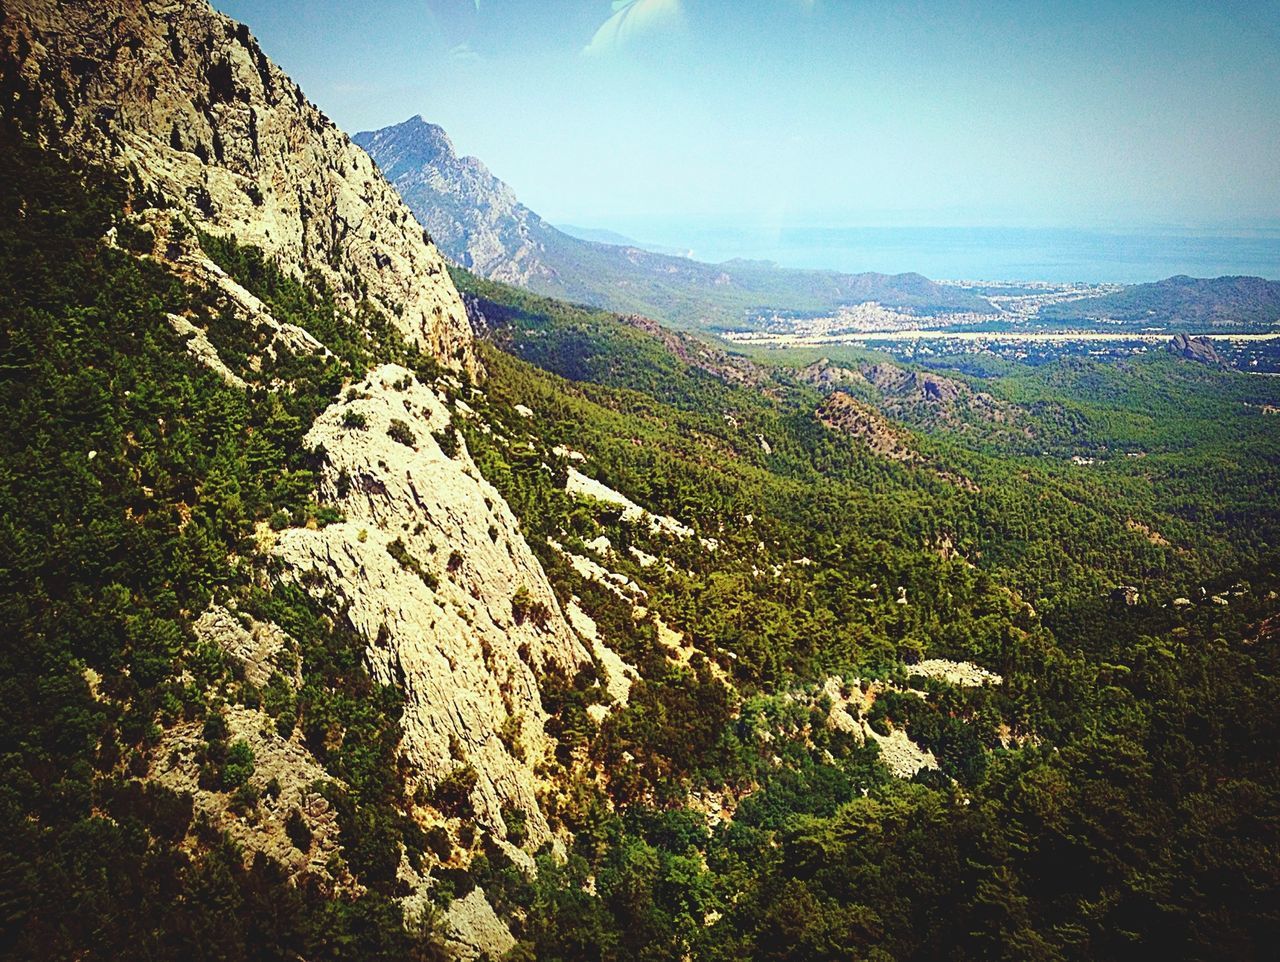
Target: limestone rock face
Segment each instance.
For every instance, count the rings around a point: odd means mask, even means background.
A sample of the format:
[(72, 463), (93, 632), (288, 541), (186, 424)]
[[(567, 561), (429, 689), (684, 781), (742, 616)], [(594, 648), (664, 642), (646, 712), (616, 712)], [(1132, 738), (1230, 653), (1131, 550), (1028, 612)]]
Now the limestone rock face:
[(932, 658), (906, 667), (908, 675), (939, 679), (953, 685), (964, 687), (978, 687), (986, 685), (1000, 685), (1003, 680), (1001, 675), (969, 662), (960, 662), (946, 659)]
[[(277, 626), (242, 615), (215, 604), (210, 606), (192, 625), (197, 637), (218, 647), (242, 665), (246, 680), (259, 687), (265, 687), (279, 667), (278, 657), (281, 653), (294, 647), (288, 636)], [(302, 681), (299, 668), (295, 665), (285, 680), (291, 680), (295, 688), (301, 687)]]
[(321, 593), (332, 590), (355, 628), (368, 639), (371, 671), (381, 683), (398, 684), (406, 693), (403, 746), (415, 773), (429, 788), (463, 764), (473, 765), (479, 777), (472, 799), (480, 822), (504, 834), (503, 805), (527, 812), (529, 841), (536, 847), (551, 836), (536, 794), (535, 766), (552, 750), (536, 680), (541, 673), (560, 670), (572, 675), (591, 658), (566, 621), (543, 571), (520, 533), (515, 517), (495, 489), (483, 480), (450, 422), (450, 411), (438, 396), (403, 367), (387, 365), (374, 371), (317, 419), (306, 440), (324, 451), (319, 498), (340, 507), (347, 520), (318, 530), (292, 529), (281, 534), (275, 549), (292, 575)]
[[(225, 714), (229, 741), (245, 740), (254, 755), (254, 782), (261, 785), (274, 779), (281, 787), (277, 794), (264, 794), (257, 804), (255, 816), (251, 821), (233, 812), (231, 793), (200, 788), (199, 755), (205, 742), (200, 723), (185, 722), (167, 731), (159, 746), (150, 779), (172, 790), (192, 794), (194, 814), (205, 817), (217, 831), (227, 833), (248, 852), (262, 852), (272, 857), (292, 878), (304, 873), (328, 886), (350, 887), (353, 881), (346, 872), (335, 879), (328, 865), (330, 857), (342, 847), (336, 814), (311, 786), (318, 781), (329, 781), (333, 779), (306, 746), (297, 732), (287, 740), (274, 732), (271, 718), (257, 709), (234, 707)], [(291, 841), (286, 830), (287, 818), (296, 810), (313, 837), (305, 852)]]
[(303, 96), (301, 89), (267, 58), (246, 27), (214, 11), (204, 0), (9, 0), (0, 27), (0, 71), (17, 94), (0, 108), (31, 121), (83, 155), (125, 171), (139, 188), (161, 197), (202, 229), (217, 235), (232, 234), (277, 256), (297, 276), (315, 271), (350, 308), (365, 297), (395, 322), (406, 337), (449, 366), (471, 368), (475, 365), (467, 316), (440, 254), (370, 158)]
[(486, 959), (498, 959), (515, 946), (516, 941), (507, 927), (496, 914), (481, 889), (475, 888), (464, 897), (453, 901), (446, 914), (447, 927), (446, 944), (455, 957), (461, 960)]

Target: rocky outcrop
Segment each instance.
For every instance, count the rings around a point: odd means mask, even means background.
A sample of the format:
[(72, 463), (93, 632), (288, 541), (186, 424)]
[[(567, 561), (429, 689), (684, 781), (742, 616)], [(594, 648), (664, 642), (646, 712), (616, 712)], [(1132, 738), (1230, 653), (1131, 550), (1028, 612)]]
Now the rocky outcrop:
[(1217, 353), (1211, 341), (1205, 337), (1189, 336), (1185, 334), (1177, 334), (1166, 343), (1166, 348), (1169, 353), (1181, 358), (1201, 363), (1218, 365), (1223, 363), (1221, 356)]
[(446, 929), (445, 942), (452, 955), (461, 960), (500, 959), (517, 944), (507, 927), (496, 914), (481, 889), (476, 888), (462, 898), (456, 899), (451, 903), (445, 915)]
[(60, 146), (122, 171), (134, 186), (135, 200), (147, 199), (178, 212), (198, 228), (217, 235), (231, 234), (272, 254), (294, 275), (317, 274), (348, 308), (365, 301), (383, 312), (408, 339), (448, 366), (475, 367), (467, 316), (437, 249), (368, 157), (305, 97), (299, 87), (268, 59), (246, 27), (214, 11), (205, 0), (8, 0), (0, 27), (0, 67), (8, 94), (1, 109), (56, 139)]
[(471, 797), (480, 823), (504, 835), (503, 806), (524, 810), (528, 817), (528, 839), (535, 848), (551, 836), (539, 804), (536, 766), (553, 751), (536, 680), (541, 673), (559, 671), (571, 677), (591, 658), (565, 620), (544, 573), (521, 534), (516, 519), (495, 489), (483, 480), (454, 429), (445, 402), (404, 368), (389, 364), (372, 372), (318, 418), (306, 439), (323, 453), (319, 498), (340, 508), (347, 520), (321, 528), (283, 531), (275, 547), (290, 576), (323, 596), (331, 595), (369, 645), (368, 660), (376, 680), (404, 690), (403, 745), (416, 781), (430, 788), (462, 766), (472, 765), (479, 777)]
[[(210, 606), (192, 625), (197, 638), (220, 649), (240, 665), (246, 680), (258, 687), (265, 687), (274, 673), (284, 666), (280, 657), (282, 653), (295, 651), (296, 646), (285, 632), (273, 624), (260, 622), (246, 614), (232, 611), (217, 604)], [(301, 675), (295, 659), (286, 676), (296, 688), (301, 686)]]
[(999, 674), (971, 663), (934, 658), (924, 660), (914, 665), (908, 665), (906, 669), (908, 675), (941, 680), (960, 687), (976, 687), (1001, 684), (1003, 680)]
[(909, 738), (904, 730), (895, 728), (886, 735), (881, 735), (864, 722), (863, 727), (864, 736), (876, 742), (880, 750), (880, 759), (894, 777), (905, 779), (911, 779), (921, 770), (938, 768), (938, 763), (932, 752), (919, 746)]
[(904, 433), (888, 421), (869, 405), (856, 399), (843, 391), (836, 391), (827, 398), (814, 414), (818, 420), (830, 429), (861, 439), (874, 454), (893, 460), (908, 462), (919, 461), (919, 455), (907, 445)]
[(851, 386), (865, 386), (869, 383), (861, 371), (836, 365), (828, 358), (824, 357), (795, 373), (799, 381), (810, 385), (825, 393)]
[(1115, 586), (1111, 591), (1109, 596), (1112, 603), (1129, 607), (1133, 607), (1138, 605), (1140, 601), (1140, 593), (1137, 587), (1129, 585)]
[(192, 358), (218, 375), (229, 386), (243, 390), (246, 386), (245, 381), (224, 363), (204, 330), (200, 328), (184, 317), (172, 313), (165, 315), (176, 333), (186, 339), (186, 350)]
[(861, 372), (866, 379), (886, 396), (923, 400), (935, 405), (949, 405), (968, 392), (967, 386), (955, 380), (924, 372), (906, 369), (886, 363), (864, 365)]
[[(329, 887), (353, 885), (350, 875), (341, 869), (335, 877), (331, 857), (342, 849), (337, 815), (323, 797), (312, 789), (315, 783), (334, 781), (296, 732), (287, 740), (276, 733), (272, 719), (262, 711), (236, 706), (225, 713), (228, 743), (244, 741), (252, 754), (252, 784), (260, 789), (270, 785), (248, 812), (237, 811), (232, 793), (201, 786), (201, 762), (206, 743), (200, 723), (182, 723), (168, 730), (153, 754), (155, 760), (149, 779), (172, 790), (192, 795), (194, 814), (205, 819), (216, 832), (225, 833), (247, 852), (263, 852), (279, 864), (289, 876), (308, 875)], [(291, 816), (306, 826), (306, 835), (291, 837), (286, 825)]]
[(886, 415), (930, 427), (940, 426), (961, 427), (965, 421), (976, 420), (991, 423), (1013, 423), (1017, 413), (1008, 405), (985, 393), (975, 391), (962, 381), (929, 372), (910, 369), (886, 362), (867, 363), (854, 368), (840, 366), (824, 358), (794, 372), (797, 379), (826, 393), (850, 389), (868, 391)]
[(613, 701), (621, 707), (627, 704), (633, 682), (639, 679), (639, 673), (635, 667), (627, 663), (615, 652), (605, 644), (599, 633), (598, 626), (583, 610), (575, 596), (566, 607), (566, 614), (570, 623), (578, 634), (590, 647), (604, 673), (605, 687)]
[[(828, 711), (825, 723), (829, 729), (847, 734), (859, 742), (875, 741), (879, 749), (880, 759), (895, 778), (909, 779), (922, 769), (938, 769), (938, 764), (934, 755), (914, 742), (903, 729), (893, 728), (882, 734), (876, 731), (864, 716), (879, 694), (886, 690), (901, 690), (890, 684), (874, 681), (864, 683), (857, 679), (846, 680), (835, 676), (829, 676), (818, 690), (828, 703)], [(811, 690), (809, 694), (810, 699), (815, 693)]]
[(621, 516), (624, 521), (646, 524), (653, 533), (669, 534), (677, 538), (689, 538), (693, 536), (693, 530), (673, 517), (654, 514), (603, 483), (582, 473), (571, 466), (567, 470), (566, 490), (571, 496), (591, 499), (621, 508)]

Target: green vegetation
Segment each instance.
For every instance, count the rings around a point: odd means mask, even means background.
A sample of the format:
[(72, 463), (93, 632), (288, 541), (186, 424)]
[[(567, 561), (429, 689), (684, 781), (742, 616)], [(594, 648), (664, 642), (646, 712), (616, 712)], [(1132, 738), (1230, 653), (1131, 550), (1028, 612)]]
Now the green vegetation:
[[(401, 691), (375, 682), (365, 667), (367, 641), (313, 581), (286, 585), (258, 543), (279, 530), (341, 521), (335, 506), (314, 503), (316, 455), (302, 440), (314, 417), (372, 365), (395, 360), (429, 378), (436, 372), (375, 310), (343, 311), (318, 278), (292, 278), (256, 249), (202, 236), (203, 249), (273, 312), (325, 342), (332, 354), (268, 351), (272, 329), (245, 325), (215, 292), (184, 284), (148, 257), (119, 183), (66, 164), (7, 131), (0, 152), (0, 391), (14, 426), (0, 442), (0, 610), (12, 639), (0, 652), (0, 951), (13, 958), (440, 958), (431, 920), (405, 928), (399, 866), (434, 859), (432, 901), (442, 906), (480, 886), (520, 939), (511, 959), (1264, 959), (1280, 933), (1279, 634), (1276, 618), (1280, 421), (1261, 413), (1280, 385), (1161, 357), (1113, 365), (1073, 359), (1033, 369), (995, 365), (960, 377), (1016, 414), (1021, 440), (966, 407), (951, 417), (914, 402), (893, 408), (918, 460), (893, 462), (814, 418), (822, 396), (785, 369), (750, 363), (696, 340), (457, 275), (491, 328), (483, 390), (464, 395), (473, 412), (434, 436), (450, 458), (466, 449), (513, 509), (562, 606), (579, 605), (606, 644), (636, 670), (624, 705), (609, 692), (603, 663), (564, 674), (526, 649), (558, 747), (553, 758), (528, 758), (546, 781), (541, 806), (566, 845), (563, 859), (547, 845), (528, 876), (476, 821), (471, 798), (481, 774), (458, 743), (450, 771), (412, 796), (400, 742)], [(261, 745), (294, 738), (328, 774), (307, 788), (334, 814), (341, 846), (323, 877), (244, 853), (186, 793), (153, 778), (179, 735), (193, 746), (199, 790), (248, 824), (281, 792)], [(258, 684), (191, 628), (210, 602), (281, 628), (289, 640)], [(938, 760), (908, 781), (891, 777), (878, 742), (831, 723), (836, 704), (878, 735), (901, 731)], [(1003, 676), (1002, 684), (970, 688), (907, 676), (906, 666), (932, 656), (972, 661)], [(192, 317), (247, 388), (237, 390), (192, 361), (166, 314)], [(648, 524), (613, 504), (567, 494), (569, 471), (581, 471), (690, 530)], [(511, 618), (550, 631), (559, 613), (526, 585), (510, 585)], [(288, 848), (311, 855), (317, 832), (292, 798), (279, 824)], [(516, 758), (530, 753), (530, 717), (509, 713), (497, 736)], [(502, 808), (509, 842), (527, 841), (536, 812)], [(395, 538), (386, 551), (430, 586), (437, 578)], [(602, 584), (570, 556), (591, 560), (624, 577)], [(461, 549), (443, 546), (450, 574), (473, 563)], [(237, 728), (240, 708), (259, 708), (260, 730)], [(412, 427), (394, 421), (391, 438), (416, 447)], [(419, 819), (426, 804), (451, 820), (448, 829)], [(888, 409), (884, 393), (858, 385), (857, 397)]]
[[(1074, 359), (973, 384), (1012, 406), (1030, 433), (1020, 438), (962, 411), (959, 424), (908, 423), (925, 463), (908, 466), (876, 457), (857, 442), (821, 428), (811, 416), (821, 396), (763, 367), (756, 383), (735, 387), (738, 369), (725, 364), (722, 376), (676, 358), (658, 339), (601, 312), (571, 307), (464, 277), (504, 349), (574, 383), (547, 381), (499, 357), (492, 365), (504, 397), (540, 412), (539, 434), (548, 442), (589, 450), (595, 474), (643, 504), (655, 504), (710, 536), (753, 552), (758, 541), (778, 545), (777, 561), (841, 559), (852, 582), (879, 583), (882, 596), (901, 583), (915, 599), (933, 595), (936, 582), (909, 583), (884, 560), (899, 555), (910, 568), (934, 564), (919, 555), (947, 538), (958, 553), (1053, 620), (1060, 612), (1096, 609), (1113, 584), (1133, 584), (1166, 602), (1203, 584), (1220, 587), (1271, 563), (1279, 541), (1280, 427), (1260, 406), (1280, 402), (1280, 388), (1269, 378), (1250, 378), (1160, 356), (1118, 366)], [(784, 356), (787, 364), (809, 363), (817, 354)], [(1076, 456), (1100, 460), (1084, 467), (1071, 462)], [(845, 363), (880, 358), (832, 356)], [(794, 531), (816, 543), (800, 545)]]
[[(566, 788), (552, 809), (576, 841), (567, 863), (545, 857), (533, 882), (491, 857), (472, 872), (498, 906), (515, 910), (524, 957), (543, 959), (814, 959), (1262, 957), (1277, 926), (1277, 778), (1268, 760), (1276, 733), (1277, 632), (1258, 623), (1274, 610), (1278, 433), (1248, 404), (1275, 403), (1272, 384), (1161, 357), (1123, 367), (1071, 360), (1036, 371), (1015, 368), (979, 386), (1021, 411), (1035, 434), (1021, 449), (920, 413), (921, 465), (891, 463), (812, 422), (818, 395), (769, 369), (743, 387), (739, 365), (681, 361), (661, 340), (603, 313), (559, 304), (460, 275), (506, 353), (486, 351), (489, 434), (468, 428), (468, 447), (517, 512), (563, 600), (575, 595), (613, 647), (641, 672), (627, 703), (595, 727), (584, 710), (598, 692), (594, 678), (548, 679), (542, 697), (555, 718)], [(937, 756), (941, 770), (904, 783), (886, 776), (875, 751), (824, 725), (829, 702), (812, 684), (829, 674), (896, 680), (865, 716), (881, 734), (898, 727)], [(566, 496), (557, 444), (588, 454), (583, 470), (717, 542), (714, 550), (624, 521), (608, 506)], [(547, 538), (580, 555), (603, 533), (614, 549), (604, 562), (644, 587), (646, 603), (693, 645), (687, 667), (669, 660), (652, 619), (635, 620), (630, 602), (573, 571)], [(998, 688), (959, 689), (933, 680), (911, 693), (900, 663), (933, 656), (973, 660), (1005, 676)], [(1168, 605), (1203, 582), (1214, 594), (1244, 579), (1227, 604)], [(1110, 586), (1133, 582), (1156, 601), (1131, 607), (1110, 599)], [(689, 792), (736, 807), (731, 822), (710, 822)], [(641, 566), (631, 548), (669, 560), (671, 569)], [(518, 403), (535, 411), (534, 426), (512, 413)], [(1075, 455), (1103, 456), (1105, 464), (1073, 465)], [(944, 534), (964, 557), (935, 550)], [(582, 780), (593, 764), (609, 777)]]
[(1130, 286), (1116, 293), (1048, 306), (1039, 313), (1039, 320), (1054, 324), (1100, 318), (1119, 322), (1133, 329), (1152, 328), (1199, 333), (1214, 329), (1234, 331), (1266, 331), (1275, 329), (1280, 320), (1280, 282), (1254, 277), (1236, 276), (1207, 279), (1180, 275), (1156, 282)]
[[(209, 292), (186, 287), (154, 263), (100, 243), (125, 205), (115, 180), (71, 167), (5, 128), (0, 156), (0, 303), (3, 406), (15, 426), (0, 443), (0, 607), (11, 638), (0, 651), (0, 830), (5, 840), (0, 885), (0, 952), (17, 958), (322, 958), (336, 952), (383, 960), (434, 956), (433, 942), (406, 932), (386, 862), (404, 833), (402, 776), (396, 758), (398, 693), (374, 685), (363, 668), (363, 645), (296, 589), (260, 589), (266, 561), (253, 553), (254, 524), (282, 512), (298, 524), (316, 517), (303, 431), (355, 364), (359, 349), (329, 360), (281, 355), (242, 393), (191, 362), (164, 314), (188, 312), (207, 324), (228, 358), (246, 358), (263, 335), (233, 324)], [(347, 860), (364, 893), (330, 897), (313, 885), (289, 883), (281, 867), (260, 855), (248, 861), (232, 841), (193, 813), (191, 796), (143, 780), (171, 730), (202, 730), (213, 790), (233, 794), (232, 807), (248, 815), (264, 790), (246, 742), (228, 736), (222, 706), (247, 692), (219, 651), (197, 642), (189, 624), (213, 597), (268, 616), (296, 639), (305, 683), (296, 696), (281, 682), (261, 695), (284, 735), (300, 723), (308, 744), (347, 787), (339, 817)], [(322, 293), (299, 287), (259, 259), (255, 290), (292, 320), (340, 322)], [(229, 243), (213, 246), (226, 261), (253, 259)]]

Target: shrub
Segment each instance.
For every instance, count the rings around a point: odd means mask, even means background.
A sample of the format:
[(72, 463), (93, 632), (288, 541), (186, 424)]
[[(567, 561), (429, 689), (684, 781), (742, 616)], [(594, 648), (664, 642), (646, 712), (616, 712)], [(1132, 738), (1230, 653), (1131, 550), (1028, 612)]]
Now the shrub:
[(403, 420), (393, 418), (388, 426), (387, 433), (391, 439), (408, 447), (416, 449), (417, 440), (409, 425)]
[(299, 810), (294, 808), (285, 820), (285, 832), (291, 843), (300, 851), (304, 853), (309, 852), (313, 838), (313, 834)]
[(245, 785), (253, 774), (255, 769), (253, 751), (246, 741), (239, 739), (229, 746), (222, 766), (221, 777), (222, 787), (227, 790), (235, 789)]
[(513, 614), (517, 624), (523, 624), (527, 619), (538, 626), (545, 626), (550, 617), (550, 611), (547, 605), (543, 602), (534, 598), (526, 586), (521, 586), (514, 594), (511, 601)]
[(474, 807), (471, 800), (471, 795), (478, 781), (478, 773), (472, 765), (466, 764), (454, 769), (439, 782), (432, 793), (433, 804), (444, 814), (451, 817), (466, 818), (474, 815)]
[(433, 433), (433, 437), (440, 449), (447, 457), (452, 458), (456, 457), (460, 449), (460, 445), (457, 433), (451, 428), (447, 427), (439, 431)]
[(447, 830), (440, 826), (433, 826), (425, 831), (425, 845), (435, 856), (441, 862), (447, 861), (452, 856), (452, 844)]
[(436, 576), (425, 569), (419, 561), (411, 555), (401, 538), (397, 538), (387, 545), (387, 552), (406, 570), (415, 574), (430, 588), (434, 590), (438, 587), (438, 580)]
[(506, 824), (508, 840), (513, 844), (519, 846), (527, 839), (527, 814), (523, 809), (512, 807), (502, 806), (501, 813), (503, 820)]

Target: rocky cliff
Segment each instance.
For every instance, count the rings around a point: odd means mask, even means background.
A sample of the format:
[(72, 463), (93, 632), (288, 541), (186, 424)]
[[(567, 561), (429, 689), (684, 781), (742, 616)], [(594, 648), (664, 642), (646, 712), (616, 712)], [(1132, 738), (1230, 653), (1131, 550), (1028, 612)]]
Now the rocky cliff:
[(350, 307), (364, 300), (388, 315), (407, 338), (452, 367), (475, 367), (465, 313), (437, 249), (367, 156), (305, 97), (301, 89), (267, 58), (247, 28), (214, 11), (205, 0), (9, 0), (0, 24), (0, 72), (5, 77), (4, 110), (40, 125), (52, 142), (125, 171), (137, 191), (155, 195), (201, 230), (218, 235), (231, 234), (274, 255), (294, 274), (318, 276)]
[(355, 135), (355, 142), (372, 155), (386, 176), (406, 199), (412, 198), (436, 242), (459, 264), (487, 278), (522, 286), (554, 285), (558, 272), (548, 261), (547, 248), (556, 245), (558, 232), (520, 202), (511, 188), (492, 174), (477, 158), (458, 155), (444, 129), (417, 116), (395, 126)]
[(1181, 358), (1202, 363), (1218, 365), (1222, 363), (1222, 359), (1215, 349), (1211, 340), (1205, 337), (1197, 337), (1184, 334), (1176, 334), (1166, 345), (1166, 349), (1169, 353)]
[[(3, 111), (60, 151), (122, 173), (136, 202), (132, 216), (155, 258), (245, 329), (262, 351), (220, 355), (206, 315), (177, 314), (165, 304), (164, 322), (183, 337), (192, 363), (206, 366), (233, 390), (285, 390), (262, 372), (263, 355), (336, 357), (315, 333), (272, 316), (272, 308), (207, 257), (191, 228), (259, 248), (297, 279), (333, 291), (337, 307), (358, 324), (372, 307), (439, 363), (456, 370), (478, 371), (465, 310), (437, 248), (369, 158), (329, 121), (264, 54), (246, 28), (215, 12), (202, 0), (114, 0), (62, 3), (14, 0), (0, 19), (0, 74), (4, 79)], [(480, 827), (502, 843), (511, 811), (521, 812), (522, 839), (535, 848), (553, 837), (540, 805), (537, 767), (554, 751), (537, 685), (543, 672), (574, 674), (592, 659), (569, 626), (507, 503), (482, 477), (453, 428), (439, 387), (425, 383), (408, 369), (385, 364), (355, 377), (313, 425), (305, 441), (316, 450), (319, 484), (313, 499), (341, 510), (341, 523), (262, 530), (257, 550), (271, 553), (280, 578), (302, 584), (368, 641), (367, 662), (374, 679), (404, 692), (401, 744), (408, 786), (426, 800), (449, 774), (465, 773), (462, 806)], [(271, 623), (242, 630), (225, 610), (213, 607), (194, 624), (196, 635), (224, 650), (250, 683), (266, 684), (281, 634)], [(290, 800), (325, 772), (295, 739), (250, 739), (262, 771), (284, 770), (306, 755), (304, 786), (283, 785)], [(155, 767), (150, 777), (185, 790), (196, 790), (192, 758)], [(242, 830), (237, 840), (273, 856), (283, 849), (278, 832)], [(261, 721), (251, 707), (231, 706), (246, 732)], [(197, 793), (197, 808), (224, 818), (216, 799)], [(414, 875), (412, 898), (420, 900), (429, 878)]]
[(479, 776), (473, 798), (480, 823), (504, 833), (503, 807), (520, 809), (527, 814), (529, 839), (538, 845), (550, 838), (540, 807), (534, 770), (552, 751), (536, 679), (546, 672), (573, 674), (591, 658), (566, 622), (543, 571), (527, 545), (508, 506), (480, 474), (452, 427), (450, 413), (435, 393), (403, 368), (386, 364), (350, 390), (317, 420), (307, 439), (325, 453), (320, 493), (324, 501), (340, 506), (347, 520), (318, 530), (298, 528), (285, 531), (275, 548), (294, 578), (322, 593), (335, 592), (353, 625), (368, 639), (374, 677), (405, 690), (404, 751), (413, 766), (413, 781), (430, 787), (462, 766), (471, 765)]

